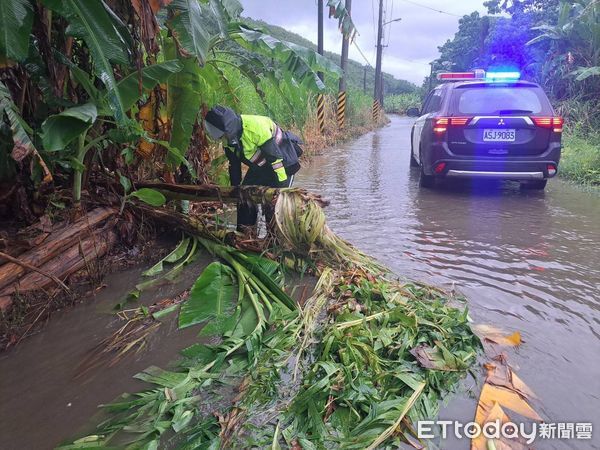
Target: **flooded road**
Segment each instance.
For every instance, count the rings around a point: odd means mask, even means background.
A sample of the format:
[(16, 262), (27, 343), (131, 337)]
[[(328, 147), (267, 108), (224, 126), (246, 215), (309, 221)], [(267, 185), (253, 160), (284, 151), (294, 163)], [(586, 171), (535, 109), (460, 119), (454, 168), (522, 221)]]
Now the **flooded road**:
[[(600, 195), (585, 192), (559, 180), (552, 180), (545, 192), (520, 191), (516, 184), (446, 184), (433, 191), (418, 188), (418, 172), (409, 167), (409, 137), (412, 120), (393, 116), (391, 125), (327, 152), (299, 173), (296, 185), (318, 192), (332, 202), (325, 210), (332, 230), (386, 264), (399, 275), (455, 289), (467, 297), (471, 315), (477, 323), (493, 324), (509, 332), (520, 330), (525, 344), (508, 352), (511, 365), (540, 398), (532, 404), (548, 422), (593, 422), (594, 441), (536, 441), (535, 449), (600, 449), (600, 240)], [(104, 281), (109, 287), (68, 312), (56, 314), (42, 332), (0, 356), (0, 449), (48, 449), (89, 429), (89, 420), (98, 410), (96, 405), (112, 401), (123, 392), (136, 392), (145, 385), (131, 376), (150, 365), (166, 366), (175, 359), (178, 350), (197, 340), (198, 328), (176, 333), (175, 315), (166, 320), (149, 342), (149, 350), (112, 367), (102, 367), (84, 379), (75, 379), (77, 367), (92, 348), (119, 326), (111, 310), (139, 279), (144, 267), (111, 273)], [(470, 382), (474, 395), (457, 394), (440, 414), (440, 419), (472, 421), (479, 389)], [(187, 271), (179, 282), (144, 293), (141, 300), (146, 305), (173, 296), (190, 285), (210, 258)], [(451, 450), (469, 449), (468, 441), (446, 442), (441, 448)]]
[[(365, 252), (377, 258), (400, 275), (458, 290), (467, 297), (471, 315), (477, 323), (492, 324), (511, 332), (519, 330), (525, 344), (510, 353), (509, 360), (520, 376), (541, 399), (534, 406), (548, 422), (593, 422), (594, 441), (536, 441), (534, 448), (555, 449), (600, 449), (600, 195), (585, 192), (560, 180), (551, 180), (545, 192), (521, 191), (516, 183), (445, 184), (434, 190), (419, 189), (418, 171), (409, 167), (410, 131), (413, 119), (394, 116), (388, 126), (340, 147), (329, 150), (297, 175), (296, 186), (319, 192), (332, 203), (326, 209), (328, 223), (333, 230)], [(470, 421), (474, 418), (475, 399), (458, 396), (442, 411), (441, 418)], [(442, 448), (468, 449), (468, 442), (461, 441)]]

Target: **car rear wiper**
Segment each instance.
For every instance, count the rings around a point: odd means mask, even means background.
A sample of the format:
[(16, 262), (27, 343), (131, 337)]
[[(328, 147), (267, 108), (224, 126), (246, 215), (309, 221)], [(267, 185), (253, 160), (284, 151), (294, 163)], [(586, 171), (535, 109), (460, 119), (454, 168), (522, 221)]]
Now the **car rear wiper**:
[(530, 110), (520, 109), (504, 109), (502, 110), (498, 110), (497, 109), (496, 114), (530, 114), (534, 112)]

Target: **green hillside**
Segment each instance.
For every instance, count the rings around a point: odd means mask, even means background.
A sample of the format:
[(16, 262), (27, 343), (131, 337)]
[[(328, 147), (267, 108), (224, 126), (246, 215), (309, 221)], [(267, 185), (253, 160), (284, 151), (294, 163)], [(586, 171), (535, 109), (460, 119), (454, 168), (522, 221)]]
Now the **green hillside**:
[[(269, 24), (261, 20), (257, 20), (249, 18), (242, 19), (250, 26), (265, 29), (270, 34), (278, 39), (294, 43), (311, 49), (316, 50), (316, 45), (307, 39), (297, 34), (291, 32), (281, 27)], [(393, 75), (384, 72), (384, 87), (386, 95), (390, 95), (414, 92), (418, 91), (418, 87), (409, 81), (396, 79)], [(364, 64), (358, 62), (350, 59), (348, 63), (348, 83), (351, 88), (363, 90)], [(375, 69), (367, 66), (366, 92), (372, 94), (374, 87)], [(326, 51), (325, 56), (339, 65), (341, 56), (337, 53)]]

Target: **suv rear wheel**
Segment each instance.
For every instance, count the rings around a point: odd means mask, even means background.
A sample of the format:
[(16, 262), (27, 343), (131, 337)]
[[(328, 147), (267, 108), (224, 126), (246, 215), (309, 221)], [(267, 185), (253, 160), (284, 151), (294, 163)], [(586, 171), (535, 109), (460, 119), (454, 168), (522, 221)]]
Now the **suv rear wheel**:
[(415, 158), (411, 146), (410, 157), (410, 167), (418, 167), (419, 165)]
[(522, 182), (520, 186), (524, 189), (539, 190), (544, 190), (547, 184), (548, 179), (543, 179), (545, 180), (538, 180)]
[(424, 173), (424, 169), (422, 165), (421, 164), (420, 171), (419, 184), (421, 187), (428, 188), (433, 188), (435, 184), (435, 177), (432, 175), (428, 175)]

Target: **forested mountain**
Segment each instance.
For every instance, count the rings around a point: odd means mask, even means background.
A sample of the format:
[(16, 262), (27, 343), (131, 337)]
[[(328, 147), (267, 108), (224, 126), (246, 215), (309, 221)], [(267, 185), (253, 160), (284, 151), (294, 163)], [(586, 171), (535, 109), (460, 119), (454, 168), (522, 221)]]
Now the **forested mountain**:
[[(281, 27), (269, 24), (261, 20), (256, 20), (249, 18), (244, 18), (244, 21), (251, 26), (265, 29), (271, 35), (279, 39), (297, 44), (311, 49), (316, 50), (316, 45), (307, 39), (297, 34), (291, 32)], [(417, 91), (418, 87), (414, 84), (405, 80), (399, 80), (392, 75), (384, 72), (385, 95), (389, 95), (413, 92)], [(365, 64), (350, 59), (348, 63), (348, 83), (350, 87), (358, 89), (363, 89)], [(367, 66), (366, 89), (366, 93), (373, 93), (374, 85), (375, 68)], [(333, 52), (325, 51), (325, 56), (337, 64), (340, 65), (340, 54)]]

